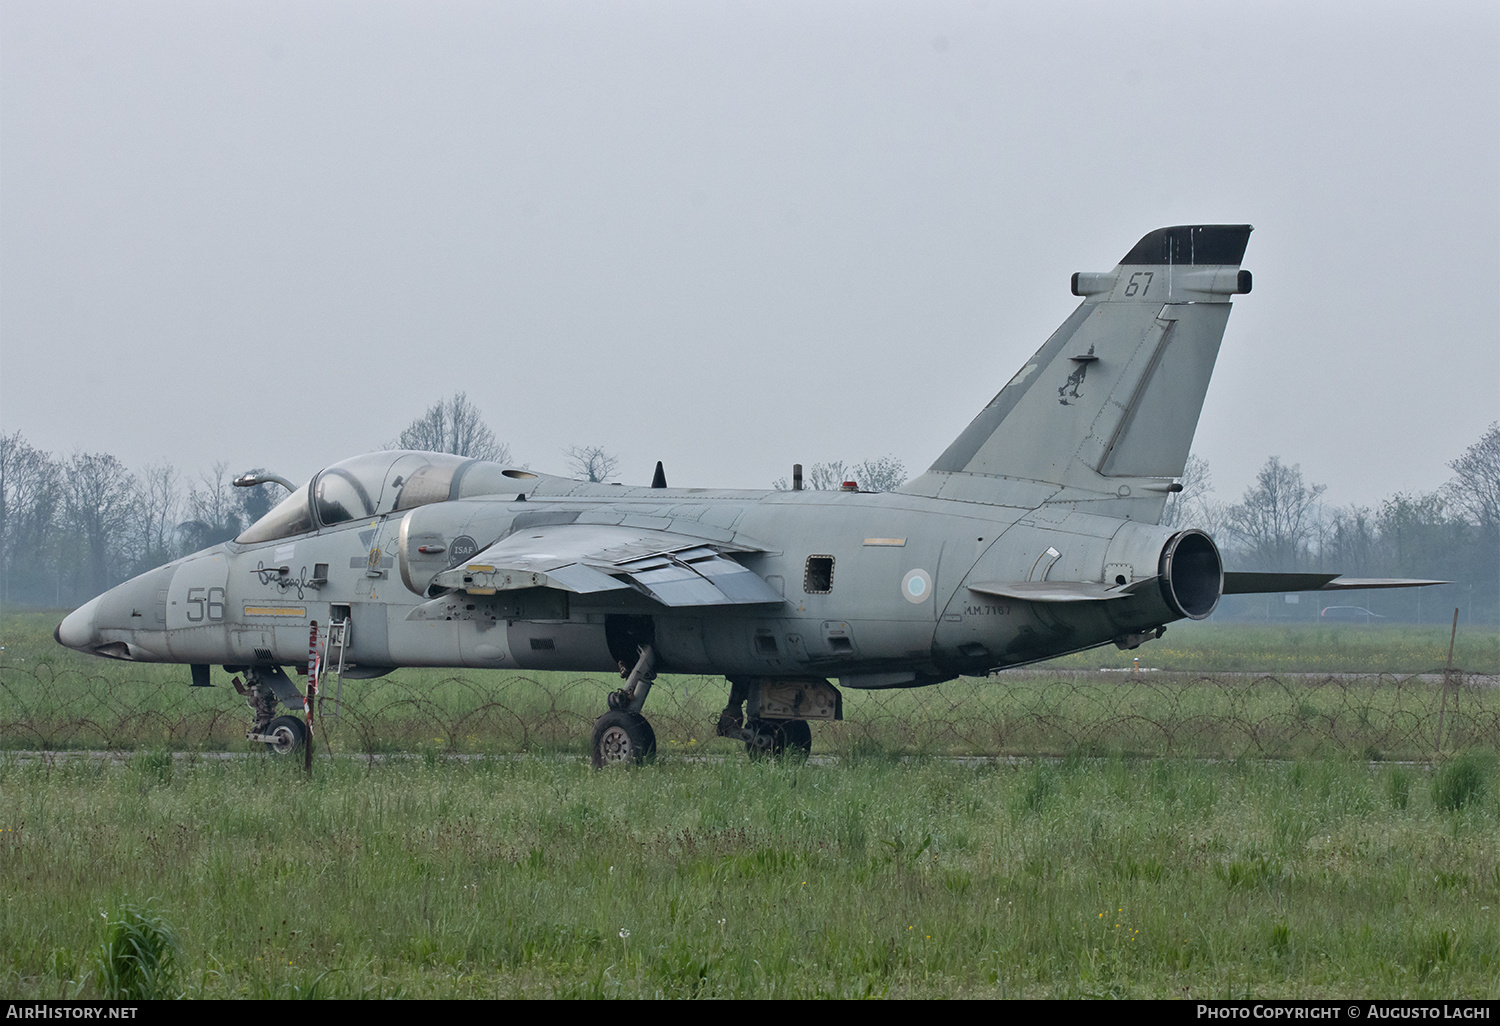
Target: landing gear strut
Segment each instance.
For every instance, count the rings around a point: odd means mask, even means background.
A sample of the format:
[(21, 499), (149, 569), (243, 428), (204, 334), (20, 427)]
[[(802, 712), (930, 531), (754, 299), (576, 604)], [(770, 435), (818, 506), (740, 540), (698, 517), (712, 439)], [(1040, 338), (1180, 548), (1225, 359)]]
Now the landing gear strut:
[(640, 711), (656, 675), (654, 646), (650, 644), (638, 645), (638, 658), (633, 668), (627, 671), (622, 667), (622, 675), (627, 677), (624, 687), (608, 695), (609, 710), (595, 722), (592, 741), (592, 763), (597, 768), (623, 763), (642, 763), (654, 757), (656, 746), (654, 731)]
[(246, 668), (244, 685), (237, 676), (231, 681), (237, 692), (244, 697), (254, 714), (252, 725), (246, 736), (248, 740), (265, 744), (272, 754), (283, 755), (301, 752), (306, 744), (307, 730), (305, 720), (292, 716), (276, 716), (278, 702), (293, 710), (305, 709), (303, 696), (281, 667), (254, 666)]

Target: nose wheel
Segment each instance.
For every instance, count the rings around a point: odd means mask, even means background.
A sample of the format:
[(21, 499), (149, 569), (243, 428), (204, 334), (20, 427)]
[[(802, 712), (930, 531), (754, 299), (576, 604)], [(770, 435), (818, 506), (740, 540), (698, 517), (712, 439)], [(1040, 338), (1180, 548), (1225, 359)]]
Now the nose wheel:
[(306, 743), (307, 729), (304, 721), (295, 717), (283, 715), (273, 719), (261, 733), (274, 739), (266, 742), (267, 750), (277, 755), (286, 755), (300, 752)]

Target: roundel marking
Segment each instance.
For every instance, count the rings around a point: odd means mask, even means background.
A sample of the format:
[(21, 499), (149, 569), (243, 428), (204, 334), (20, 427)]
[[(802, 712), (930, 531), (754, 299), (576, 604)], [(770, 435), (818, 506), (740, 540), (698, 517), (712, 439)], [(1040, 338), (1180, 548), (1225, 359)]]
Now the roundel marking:
[(908, 602), (919, 604), (928, 600), (932, 591), (932, 584), (930, 575), (923, 569), (914, 569), (906, 574), (902, 581), (901, 590), (903, 596)]

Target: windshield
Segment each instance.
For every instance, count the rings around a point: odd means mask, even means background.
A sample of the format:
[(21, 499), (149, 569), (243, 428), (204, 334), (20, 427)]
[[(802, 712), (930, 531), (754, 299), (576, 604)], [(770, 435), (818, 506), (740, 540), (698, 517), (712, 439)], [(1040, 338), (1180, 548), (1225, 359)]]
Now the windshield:
[(245, 544), (269, 541), (313, 530), (316, 525), (331, 526), (362, 518), (378, 516), (450, 499), (458, 472), (477, 461), (464, 457), (446, 454), (394, 450), (365, 454), (332, 465), (285, 499), (235, 540)]
[(310, 482), (287, 496), (269, 512), (236, 538), (236, 543), (247, 544), (268, 541), (310, 531), (314, 527), (308, 501)]

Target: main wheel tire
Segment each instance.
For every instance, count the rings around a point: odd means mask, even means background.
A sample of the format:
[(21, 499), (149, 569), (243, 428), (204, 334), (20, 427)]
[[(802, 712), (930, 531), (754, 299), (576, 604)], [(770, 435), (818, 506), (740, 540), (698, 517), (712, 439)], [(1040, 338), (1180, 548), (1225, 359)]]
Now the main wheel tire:
[(653, 759), (656, 749), (656, 739), (652, 728), (647, 720), (639, 714), (621, 710), (611, 710), (596, 720), (592, 740), (592, 762), (595, 769), (618, 764), (639, 764)]
[(757, 720), (748, 725), (755, 733), (770, 736), (770, 748), (762, 747), (750, 741), (746, 742), (747, 752), (752, 759), (766, 757), (777, 758), (788, 757), (798, 760), (804, 760), (811, 754), (811, 728), (805, 720)]
[(266, 743), (267, 750), (277, 755), (287, 755), (302, 751), (307, 739), (307, 728), (304, 720), (291, 716), (284, 715), (274, 718), (261, 733), (275, 736), (278, 740)]

